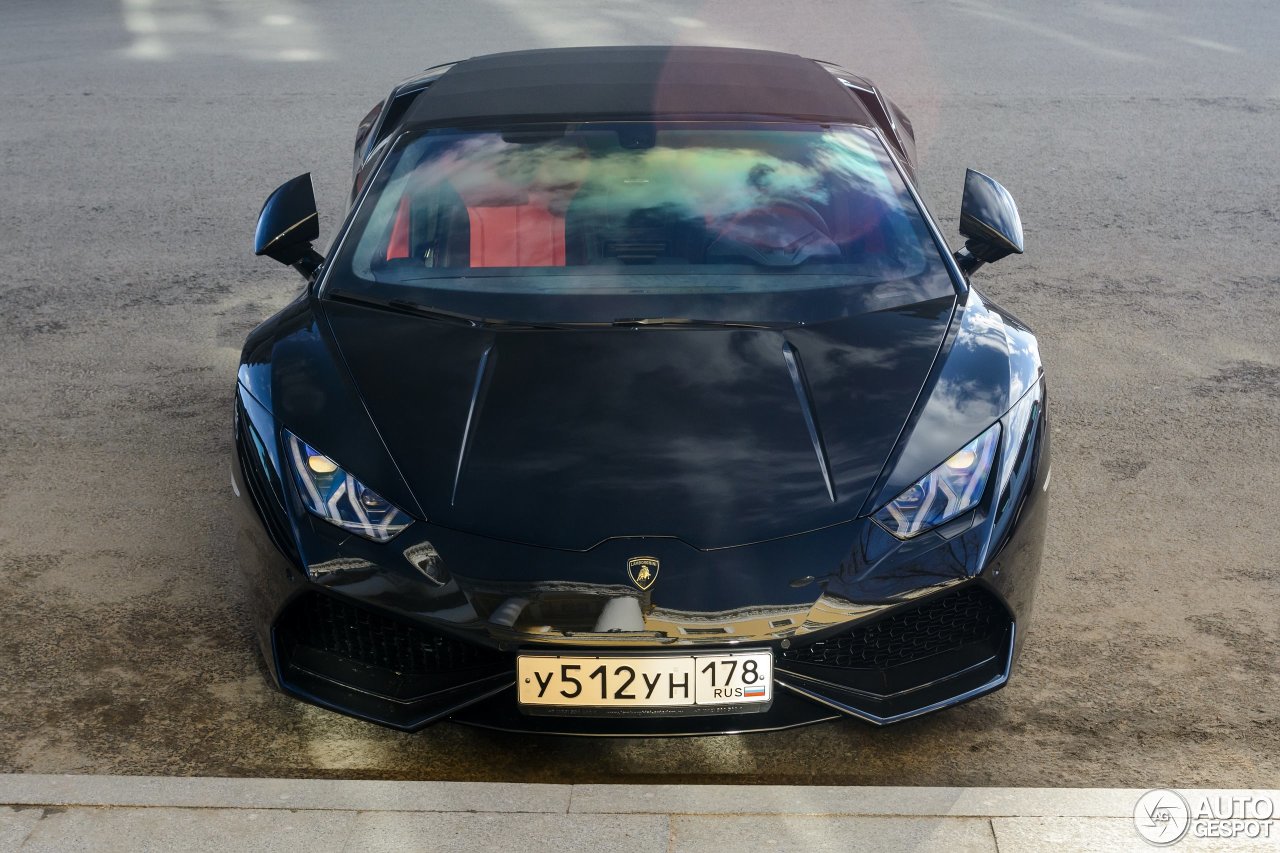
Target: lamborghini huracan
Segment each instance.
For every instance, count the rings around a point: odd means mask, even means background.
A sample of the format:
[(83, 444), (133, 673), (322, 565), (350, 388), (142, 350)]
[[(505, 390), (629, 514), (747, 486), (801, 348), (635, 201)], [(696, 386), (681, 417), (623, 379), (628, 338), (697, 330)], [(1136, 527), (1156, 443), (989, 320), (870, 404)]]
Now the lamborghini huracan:
[(333, 710), (408, 731), (445, 719), (505, 730), (588, 735), (683, 735), (778, 729), (846, 716), (886, 725), (976, 698), (1005, 685), (1025, 635), (1040, 566), (1050, 469), (1045, 383), (1036, 339), (1024, 324), (974, 289), (969, 280), (983, 265), (1023, 251), (1022, 225), (1010, 193), (984, 173), (967, 172), (961, 205), (961, 246), (953, 251), (916, 191), (913, 124), (877, 85), (831, 64), (787, 54), (730, 48), (621, 47), (536, 50), (484, 56), (433, 68), (400, 84), (358, 125), (350, 208), (323, 256), (309, 174), (287, 181), (264, 204), (254, 250), (301, 272), (306, 286), (246, 339), (235, 388), (233, 486), (240, 517), (236, 543), (268, 668), (285, 693)]

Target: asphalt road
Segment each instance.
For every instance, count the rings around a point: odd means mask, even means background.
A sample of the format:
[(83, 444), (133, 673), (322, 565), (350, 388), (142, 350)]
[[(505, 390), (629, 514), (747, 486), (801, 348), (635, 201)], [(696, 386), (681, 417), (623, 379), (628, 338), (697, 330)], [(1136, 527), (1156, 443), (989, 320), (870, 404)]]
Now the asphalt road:
[[(1280, 571), (1276, 564), (1280, 510), (1280, 262), (1274, 249), (1280, 233), (1280, 14), (1271, 2), (978, 2), (494, 0), (433, 4), (214, 0), (5, 1), (0, 18), (0, 771), (566, 781), (704, 781), (1074, 786), (1276, 786), (1280, 779)], [(503, 736), (447, 725), (402, 735), (302, 705), (269, 688), (251, 643), (229, 541), (229, 400), (242, 336), (297, 291), (297, 275), (249, 252), (260, 201), (281, 181), (307, 169), (315, 174), (326, 240), (343, 209), (354, 124), (393, 82), (427, 65), (480, 53), (535, 45), (678, 42), (767, 46), (832, 60), (880, 81), (916, 121), (926, 199), (953, 233), (965, 165), (1002, 180), (1022, 206), (1028, 252), (980, 272), (977, 285), (1040, 331), (1056, 417), (1052, 523), (1035, 619), (1013, 683), (999, 694), (941, 714), (880, 731), (852, 721), (777, 734), (666, 741), (591, 741)]]

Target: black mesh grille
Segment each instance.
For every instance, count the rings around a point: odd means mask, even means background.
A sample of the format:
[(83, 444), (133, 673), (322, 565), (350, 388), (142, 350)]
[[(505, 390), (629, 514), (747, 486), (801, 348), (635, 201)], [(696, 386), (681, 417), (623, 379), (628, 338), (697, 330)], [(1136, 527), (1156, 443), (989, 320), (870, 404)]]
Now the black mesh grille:
[(509, 663), (507, 657), (495, 651), (422, 628), (401, 620), (321, 594), (313, 593), (302, 597), (286, 611), (279, 624), (280, 631), (294, 642), (358, 663), (381, 668), (405, 675), (426, 675), (498, 667)]
[(782, 651), (783, 657), (796, 662), (837, 667), (865, 669), (886, 669), (950, 651), (971, 643), (1001, 637), (1010, 621), (1002, 605), (989, 593), (977, 587), (970, 586), (838, 636)]

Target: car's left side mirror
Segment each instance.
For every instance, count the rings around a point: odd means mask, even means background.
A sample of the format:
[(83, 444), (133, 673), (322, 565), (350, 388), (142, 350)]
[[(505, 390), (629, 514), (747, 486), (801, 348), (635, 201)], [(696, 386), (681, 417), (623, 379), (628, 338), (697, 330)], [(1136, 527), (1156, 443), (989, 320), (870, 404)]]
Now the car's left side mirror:
[(966, 239), (965, 247), (955, 254), (956, 262), (967, 275), (986, 263), (991, 263), (1013, 253), (1021, 254), (1024, 250), (1022, 226), (1016, 204), (1008, 191), (994, 179), (969, 168), (966, 175), (959, 230)]
[(325, 259), (311, 245), (319, 237), (318, 218), (310, 174), (306, 173), (294, 178), (278, 187), (267, 199), (260, 214), (255, 235), (255, 256), (265, 255), (281, 263), (292, 266), (310, 280)]

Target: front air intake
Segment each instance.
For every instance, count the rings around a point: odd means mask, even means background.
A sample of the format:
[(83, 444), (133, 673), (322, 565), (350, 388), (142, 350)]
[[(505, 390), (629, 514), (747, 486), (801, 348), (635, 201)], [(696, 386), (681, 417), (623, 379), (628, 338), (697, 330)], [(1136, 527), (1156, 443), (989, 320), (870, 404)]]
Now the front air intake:
[(781, 655), (787, 660), (818, 666), (858, 669), (885, 670), (966, 648), (976, 643), (989, 643), (997, 647), (1010, 625), (1009, 613), (992, 594), (978, 586), (967, 586), (962, 589), (894, 612), (879, 620), (836, 636), (784, 650)]
[(278, 636), (292, 647), (303, 647), (353, 663), (388, 671), (397, 675), (426, 676), (498, 668), (508, 665), (508, 657), (494, 650), (427, 629), (404, 620), (321, 593), (310, 593), (301, 597), (284, 612), (277, 626)]
[(274, 627), (274, 642), (281, 685), (288, 691), (316, 703), (399, 728), (412, 730), (509, 684), (513, 678), (514, 657), (436, 630), (408, 619), (330, 594), (310, 591), (296, 598), (280, 615)]

